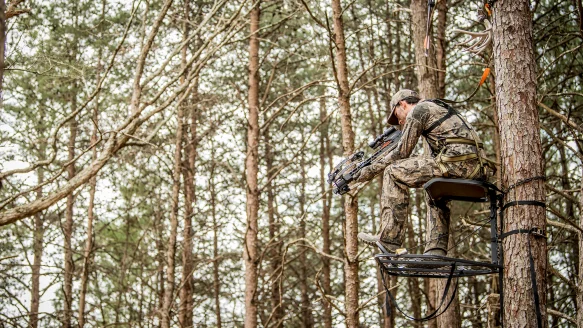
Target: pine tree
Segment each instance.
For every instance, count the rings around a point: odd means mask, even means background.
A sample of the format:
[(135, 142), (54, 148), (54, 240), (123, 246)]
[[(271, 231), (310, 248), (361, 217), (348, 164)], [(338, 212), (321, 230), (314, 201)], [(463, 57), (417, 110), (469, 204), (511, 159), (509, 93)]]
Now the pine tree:
[[(533, 51), (532, 16), (528, 1), (499, 1), (494, 5), (493, 20), (493, 35), (494, 63), (496, 79), (496, 102), (501, 145), (502, 186), (509, 190), (504, 199), (504, 203), (527, 200), (545, 202), (544, 182), (539, 177), (544, 175), (544, 169), (539, 128), (539, 118), (536, 103), (536, 65)], [(506, 237), (502, 244), (504, 255), (504, 327), (546, 327), (546, 285), (545, 280), (547, 264), (546, 247), (546, 239), (532, 235), (519, 233)], [(504, 213), (503, 231), (508, 232), (517, 229), (526, 229), (537, 228), (546, 231), (545, 208), (538, 206), (522, 205), (508, 208)], [(538, 287), (539, 307), (543, 322), (537, 323), (533, 291), (531, 285), (531, 278), (535, 279)], [(529, 252), (532, 252), (536, 278), (529, 276)]]

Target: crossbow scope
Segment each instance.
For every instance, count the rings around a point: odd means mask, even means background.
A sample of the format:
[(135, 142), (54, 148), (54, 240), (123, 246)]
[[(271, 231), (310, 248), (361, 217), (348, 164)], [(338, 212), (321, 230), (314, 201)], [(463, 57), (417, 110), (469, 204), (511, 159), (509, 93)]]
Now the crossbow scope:
[(401, 132), (394, 127), (390, 127), (384, 131), (381, 135), (377, 136), (373, 141), (369, 142), (369, 147), (376, 151), (371, 156), (365, 159), (363, 151), (359, 151), (347, 157), (334, 167), (334, 168), (328, 175), (328, 183), (333, 184), (333, 191), (335, 194), (342, 195), (350, 191), (350, 183), (354, 181), (354, 176), (365, 167), (368, 166), (377, 161), (390, 151), (395, 148), (401, 137)]

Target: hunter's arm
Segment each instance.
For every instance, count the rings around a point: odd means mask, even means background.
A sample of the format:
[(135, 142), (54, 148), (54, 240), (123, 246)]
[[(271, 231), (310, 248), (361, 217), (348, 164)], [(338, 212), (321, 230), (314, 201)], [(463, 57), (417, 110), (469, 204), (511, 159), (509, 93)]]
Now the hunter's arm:
[(397, 147), (391, 151), (385, 156), (364, 169), (361, 175), (358, 179), (360, 182), (367, 181), (379, 174), (390, 164), (397, 160), (409, 157), (413, 151), (423, 130), (422, 123), (412, 116), (414, 115), (408, 115), (406, 122), (403, 128), (401, 138), (397, 145)]

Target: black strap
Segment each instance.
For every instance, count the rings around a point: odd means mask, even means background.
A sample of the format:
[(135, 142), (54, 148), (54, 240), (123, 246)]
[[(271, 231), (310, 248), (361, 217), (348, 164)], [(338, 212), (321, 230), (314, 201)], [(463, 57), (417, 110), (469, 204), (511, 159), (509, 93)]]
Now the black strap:
[(535, 228), (527, 229), (517, 229), (504, 233), (503, 233), (499, 236), (499, 240), (502, 240), (507, 237), (516, 234), (522, 233), (531, 234), (540, 237), (546, 237), (543, 230), (539, 228), (533, 227)]
[(453, 112), (448, 109), (448, 113), (446, 114), (438, 120), (436, 121), (425, 130), (422, 133), (425, 137), (437, 127), (441, 125), (444, 121), (448, 119), (454, 115), (454, 112)]
[(445, 115), (435, 122), (422, 132), (422, 135), (426, 137), (432, 131), (446, 120), (455, 115), (461, 120), (463, 125), (469, 130), (472, 129), (467, 125), (465, 121), (453, 107), (444, 101), (440, 99), (428, 99), (423, 101), (428, 101), (446, 109), (448, 111)]
[[(535, 306), (535, 310), (537, 321), (538, 328), (543, 328), (542, 314), (540, 306), (540, 300), (536, 278), (536, 273), (534, 263), (530, 238), (527, 238), (528, 244), (529, 266), (530, 272), (531, 282), (533, 293), (533, 299)], [(518, 229), (507, 232), (500, 235), (500, 240), (512, 235), (520, 233), (524, 233), (540, 237), (545, 237), (543, 230), (535, 227), (530, 229)]]
[(455, 261), (451, 266), (451, 268), (446, 284), (439, 306), (436, 307), (435, 311), (424, 317), (420, 318), (416, 318), (406, 313), (398, 306), (396, 301), (394, 297), (388, 288), (386, 282), (384, 273), (381, 267), (381, 276), (385, 290), (385, 304), (386, 312), (387, 316), (390, 316), (392, 311), (391, 312), (390, 303), (392, 302), (397, 310), (403, 314), (407, 318), (414, 321), (421, 322), (431, 320), (439, 316), (445, 312), (449, 308), (452, 303), (458, 288), (459, 278), (456, 281), (454, 289), (451, 297), (444, 309), (440, 311), (446, 300), (451, 284), (451, 283), (457, 264)]
[(519, 181), (509, 186), (506, 190), (506, 192), (521, 185), (528, 183), (532, 181), (541, 180), (546, 181), (546, 177), (544, 176), (534, 176), (536, 177), (527, 178)]
[(521, 200), (517, 201), (512, 201), (507, 203), (503, 205), (502, 210), (503, 211), (510, 207), (515, 206), (524, 205), (528, 205), (539, 206), (545, 208), (546, 208), (546, 204), (544, 202), (528, 200)]
[(530, 267), (530, 273), (533, 292), (533, 299), (535, 304), (535, 308), (537, 319), (537, 323), (539, 328), (543, 327), (541, 310), (540, 307), (540, 302), (537, 284), (536, 277), (536, 273), (532, 254), (530, 238), (527, 238), (528, 242), (528, 247)]

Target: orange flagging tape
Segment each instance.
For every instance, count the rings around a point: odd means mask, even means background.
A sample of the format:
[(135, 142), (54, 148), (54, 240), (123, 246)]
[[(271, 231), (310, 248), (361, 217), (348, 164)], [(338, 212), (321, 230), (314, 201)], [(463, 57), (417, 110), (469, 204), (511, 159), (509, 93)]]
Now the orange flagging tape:
[(481, 78), (480, 83), (479, 81), (479, 86), (481, 86), (485, 81), (489, 75), (490, 73), (490, 68), (485, 68), (485, 69)]
[(489, 4), (487, 2), (484, 6), (485, 9), (488, 15), (488, 16), (492, 16), (491, 8)]

